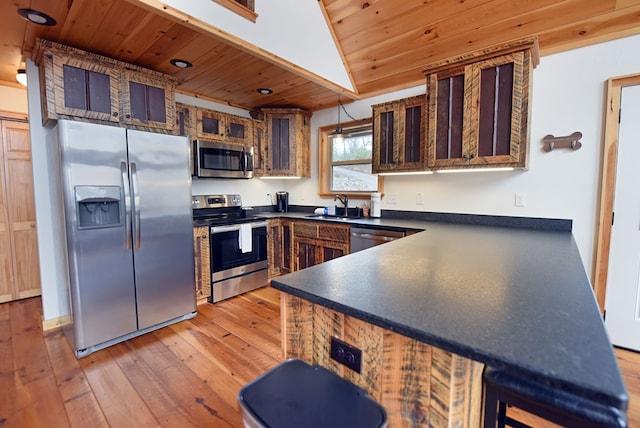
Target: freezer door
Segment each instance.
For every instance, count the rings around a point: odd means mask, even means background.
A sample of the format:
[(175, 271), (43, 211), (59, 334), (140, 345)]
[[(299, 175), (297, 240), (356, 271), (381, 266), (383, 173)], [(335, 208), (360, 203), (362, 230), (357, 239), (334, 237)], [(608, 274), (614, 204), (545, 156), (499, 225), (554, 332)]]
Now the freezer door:
[(132, 250), (126, 248), (130, 231), (126, 225), (126, 205), (124, 200), (127, 168), (126, 134), (123, 128), (63, 120), (58, 120), (58, 130), (67, 240), (70, 285), (69, 290), (70, 304), (72, 311), (72, 324), (65, 330), (76, 351), (134, 332), (137, 328)]
[(188, 143), (187, 137), (182, 137), (128, 130), (128, 145), (133, 202), (133, 237), (136, 295), (138, 306), (138, 328), (143, 329), (195, 311), (196, 307), (191, 198), (191, 180)]

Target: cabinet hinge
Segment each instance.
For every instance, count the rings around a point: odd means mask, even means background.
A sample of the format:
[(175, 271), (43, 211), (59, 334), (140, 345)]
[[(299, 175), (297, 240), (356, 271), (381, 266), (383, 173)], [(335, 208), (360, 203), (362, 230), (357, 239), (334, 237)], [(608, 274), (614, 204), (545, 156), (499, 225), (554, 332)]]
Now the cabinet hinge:
[(611, 226), (615, 225), (614, 224), (615, 212), (612, 212), (612, 219)]
[(622, 116), (621, 111), (621, 107), (619, 110), (619, 115), (618, 122), (620, 125), (621, 121), (621, 114)]

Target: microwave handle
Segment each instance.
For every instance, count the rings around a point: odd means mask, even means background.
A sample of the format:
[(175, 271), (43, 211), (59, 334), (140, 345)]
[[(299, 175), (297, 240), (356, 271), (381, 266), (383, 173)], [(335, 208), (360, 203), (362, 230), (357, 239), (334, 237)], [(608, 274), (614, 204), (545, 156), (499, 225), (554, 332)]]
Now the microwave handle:
[(247, 157), (244, 146), (242, 149), (242, 162), (241, 160), (242, 167), (242, 171), (243, 175), (246, 175), (248, 166), (247, 161)]

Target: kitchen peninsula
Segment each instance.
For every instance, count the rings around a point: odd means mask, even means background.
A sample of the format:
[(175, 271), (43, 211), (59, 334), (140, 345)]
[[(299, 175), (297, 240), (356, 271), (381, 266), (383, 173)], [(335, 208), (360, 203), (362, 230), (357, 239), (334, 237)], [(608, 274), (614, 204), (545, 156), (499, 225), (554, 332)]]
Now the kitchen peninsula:
[[(286, 358), (300, 358), (326, 367), (363, 388), (387, 410), (390, 426), (479, 426), (482, 416), (482, 371), (485, 365), (507, 372), (527, 385), (542, 385), (561, 394), (569, 394), (577, 408), (594, 407), (606, 416), (625, 420), (628, 396), (596, 302), (571, 232), (425, 222), (424, 231), (408, 237), (273, 279), (272, 286), (282, 291), (283, 346)], [(360, 374), (337, 363), (329, 356), (331, 336), (362, 350), (362, 369)]]

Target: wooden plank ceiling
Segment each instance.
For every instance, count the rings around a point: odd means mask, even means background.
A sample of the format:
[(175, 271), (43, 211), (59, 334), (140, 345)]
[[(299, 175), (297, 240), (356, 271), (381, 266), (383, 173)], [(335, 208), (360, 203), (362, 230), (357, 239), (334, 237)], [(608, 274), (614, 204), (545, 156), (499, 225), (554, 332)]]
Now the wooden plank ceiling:
[[(640, 0), (435, 0), (317, 0), (336, 39), (356, 92), (347, 91), (324, 79), (258, 48), (245, 43), (167, 7), (157, 0), (13, 0), (0, 2), (0, 14), (3, 18), (0, 34), (0, 84), (14, 85), (16, 69), (24, 66), (24, 58), (29, 57), (37, 36), (172, 75), (180, 79), (178, 91), (248, 109), (264, 106), (297, 106), (314, 111), (336, 105), (338, 97), (355, 99), (424, 84), (423, 68), (437, 61), (523, 37), (538, 36), (542, 55), (640, 33)], [(45, 27), (29, 23), (17, 14), (19, 7), (43, 11), (57, 20), (57, 26)], [(195, 65), (191, 69), (177, 69), (168, 63), (171, 58), (187, 59)], [(270, 87), (275, 93), (265, 96), (255, 92), (260, 87)]]

